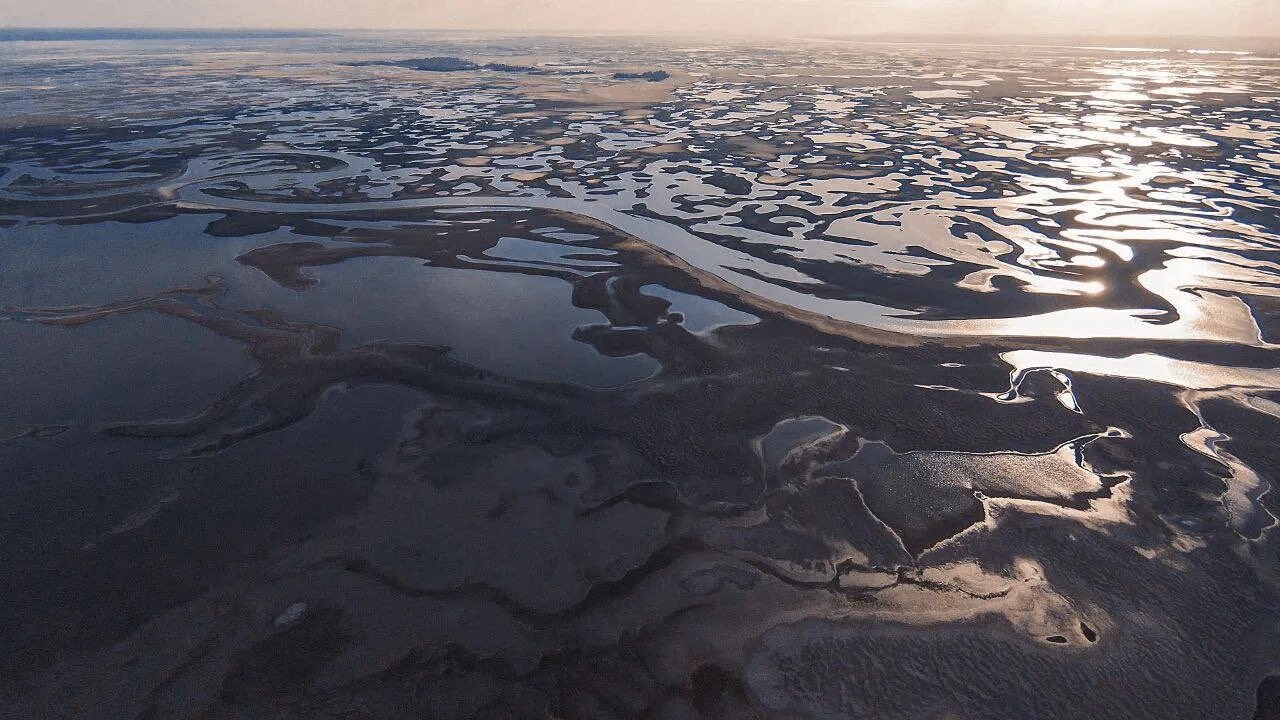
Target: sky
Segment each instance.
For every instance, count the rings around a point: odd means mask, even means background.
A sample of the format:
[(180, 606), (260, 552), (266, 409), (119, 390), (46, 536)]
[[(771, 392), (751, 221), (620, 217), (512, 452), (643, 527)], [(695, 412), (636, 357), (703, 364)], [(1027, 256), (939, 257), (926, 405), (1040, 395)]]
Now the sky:
[(932, 33), (1280, 36), (1280, 0), (200, 0), (0, 0), (0, 27), (114, 27), (425, 28), (561, 32), (791, 35), (810, 34)]

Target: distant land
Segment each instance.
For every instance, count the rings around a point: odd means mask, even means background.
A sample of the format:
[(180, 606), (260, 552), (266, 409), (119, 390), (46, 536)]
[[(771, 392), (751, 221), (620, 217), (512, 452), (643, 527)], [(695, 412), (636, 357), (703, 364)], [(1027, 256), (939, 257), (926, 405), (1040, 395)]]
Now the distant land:
[(332, 34), (326, 31), (310, 30), (259, 29), (193, 29), (119, 28), (0, 28), (0, 42), (9, 41), (89, 41), (112, 40), (163, 40), (241, 38), (282, 38), (319, 37)]
[[(1106, 34), (1075, 35), (1063, 34), (900, 33), (853, 33), (798, 36), (798, 39), (865, 42), (1019, 45), (1144, 49), (1178, 51), (1207, 50), (1231, 50), (1280, 55), (1280, 36), (1214, 36)], [(519, 29), (498, 29), (479, 31), (449, 28), (402, 28), (368, 29), (317, 28), (309, 29), (265, 28), (0, 28), (0, 41), (66, 41), (206, 39), (229, 38), (299, 38), (354, 34), (376, 34), (384, 32), (436, 32), (484, 36), (536, 37), (617, 36), (653, 36), (653, 33), (581, 32), (542, 33)], [(752, 36), (731, 34), (721, 38), (727, 40), (746, 40)], [(685, 33), (659, 33), (658, 36), (683, 37)]]

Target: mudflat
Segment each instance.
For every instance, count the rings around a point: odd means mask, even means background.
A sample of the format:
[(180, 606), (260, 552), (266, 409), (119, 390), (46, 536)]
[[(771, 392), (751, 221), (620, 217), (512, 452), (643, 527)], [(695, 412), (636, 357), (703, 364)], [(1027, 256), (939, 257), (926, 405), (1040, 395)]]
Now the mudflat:
[(1276, 58), (1263, 51), (823, 41), (768, 48), (666, 41), (281, 33), (252, 35), (0, 39), (0, 530), (0, 706), (13, 718), (1255, 718), (1278, 713), (1280, 417), (1280, 132)]

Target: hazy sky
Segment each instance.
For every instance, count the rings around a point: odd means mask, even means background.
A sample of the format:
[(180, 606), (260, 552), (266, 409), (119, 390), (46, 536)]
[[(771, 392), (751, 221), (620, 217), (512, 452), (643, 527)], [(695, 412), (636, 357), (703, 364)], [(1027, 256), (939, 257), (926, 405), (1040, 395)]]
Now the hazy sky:
[(1280, 0), (0, 0), (0, 26), (303, 27), (356, 28), (455, 28), (545, 31), (800, 34), (920, 33), (965, 32), (1239, 35), (1280, 35)]

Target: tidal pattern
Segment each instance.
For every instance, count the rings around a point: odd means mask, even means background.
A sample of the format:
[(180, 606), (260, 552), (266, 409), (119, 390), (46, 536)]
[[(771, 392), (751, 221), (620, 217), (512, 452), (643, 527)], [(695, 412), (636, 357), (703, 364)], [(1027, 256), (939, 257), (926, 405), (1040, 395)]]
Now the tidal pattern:
[(0, 577), (0, 704), (19, 718), (1265, 718), (1280, 713), (1280, 500), (1271, 488), (1280, 471), (1280, 54), (1252, 51), (809, 41), (768, 46), (654, 41), (350, 33), (346, 35), (0, 43)]

